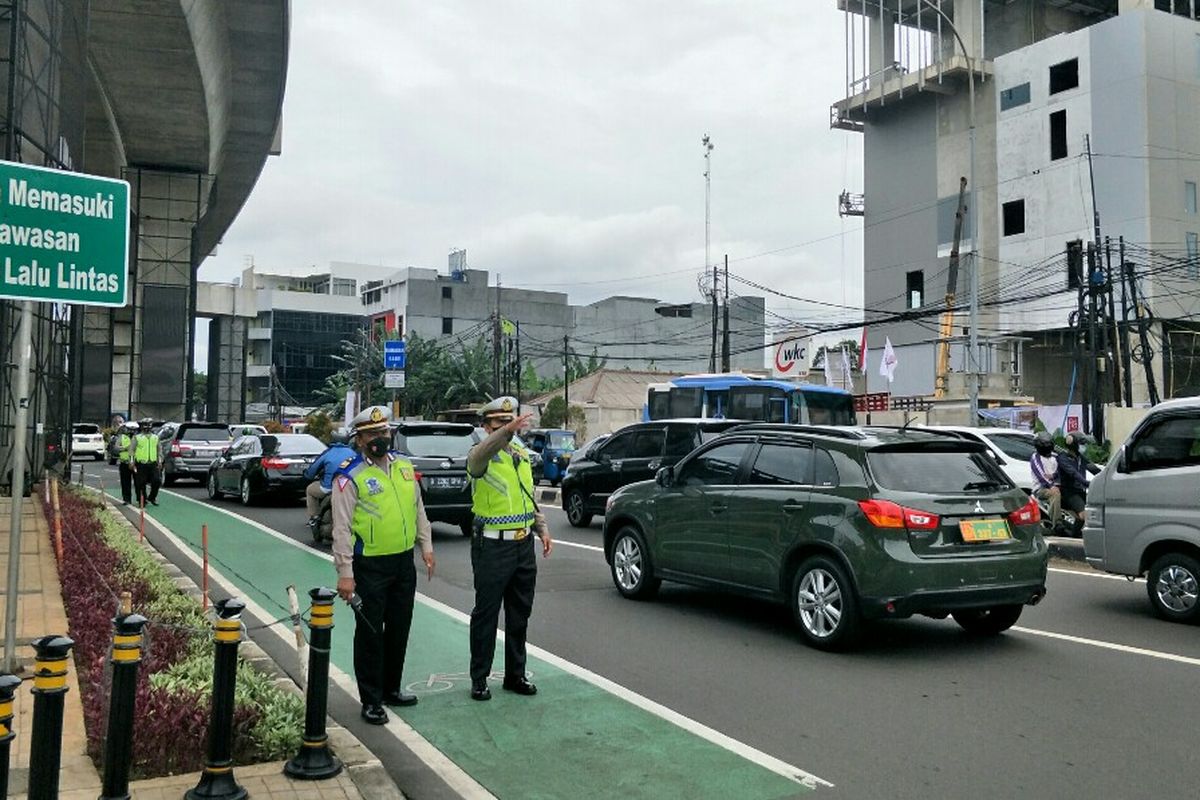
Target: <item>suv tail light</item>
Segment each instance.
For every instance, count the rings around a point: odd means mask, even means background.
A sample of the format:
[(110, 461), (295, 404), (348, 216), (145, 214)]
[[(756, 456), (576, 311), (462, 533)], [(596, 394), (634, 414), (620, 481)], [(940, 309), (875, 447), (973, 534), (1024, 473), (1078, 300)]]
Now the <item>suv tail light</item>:
[(179, 456), (181, 453), (181, 448), (179, 442), (172, 442), (170, 447), (170, 451), (171, 455), (175, 456)]
[(1008, 520), (1015, 525), (1030, 525), (1037, 524), (1041, 521), (1040, 509), (1035, 498), (1031, 497), (1025, 505), (1008, 515)]
[(420, 483), (423, 477), (422, 473), (419, 471), (414, 471), (414, 476), (415, 482)]
[(921, 510), (903, 507), (893, 502), (884, 500), (860, 500), (858, 505), (872, 525), (879, 528), (906, 528), (910, 530), (935, 530), (939, 527), (940, 519), (938, 515)]
[(271, 469), (280, 470), (285, 469), (288, 465), (286, 461), (276, 457), (267, 457), (262, 459), (261, 464), (264, 469)]

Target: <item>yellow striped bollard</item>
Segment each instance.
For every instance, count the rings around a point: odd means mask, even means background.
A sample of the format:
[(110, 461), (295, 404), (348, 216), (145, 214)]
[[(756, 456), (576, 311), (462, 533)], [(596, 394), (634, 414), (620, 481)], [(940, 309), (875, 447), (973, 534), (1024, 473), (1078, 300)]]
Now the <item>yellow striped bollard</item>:
[(0, 800), (6, 800), (8, 793), (11, 742), (16, 737), (12, 727), (13, 713), (13, 704), (15, 693), (22, 681), (19, 677), (9, 674), (0, 674)]
[(147, 622), (146, 618), (137, 614), (122, 614), (113, 619), (114, 631), (111, 657), (112, 683), (107, 733), (104, 745), (103, 784), (100, 800), (129, 800), (129, 777), (133, 753), (133, 729), (138, 671), (142, 658), (143, 629)]
[(321, 586), (309, 592), (311, 599), (309, 661), (306, 700), (305, 730), (299, 753), (284, 765), (284, 773), (294, 778), (310, 780), (326, 779), (340, 774), (343, 765), (330, 751), (325, 725), (327, 710), (331, 635), (336, 592)]
[(36, 654), (34, 673), (34, 702), (30, 757), (28, 800), (57, 800), (58, 794), (65, 697), (67, 691), (68, 657), (74, 641), (64, 636), (51, 635), (39, 638), (32, 643)]
[(208, 737), (208, 751), (205, 766), (197, 786), (185, 793), (185, 800), (242, 800), (249, 795), (234, 779), (232, 758), (234, 702), (239, 645), (242, 640), (242, 625), (240, 617), (246, 605), (241, 600), (229, 599), (214, 603), (218, 616), (214, 623), (214, 669), (212, 699), (212, 712)]

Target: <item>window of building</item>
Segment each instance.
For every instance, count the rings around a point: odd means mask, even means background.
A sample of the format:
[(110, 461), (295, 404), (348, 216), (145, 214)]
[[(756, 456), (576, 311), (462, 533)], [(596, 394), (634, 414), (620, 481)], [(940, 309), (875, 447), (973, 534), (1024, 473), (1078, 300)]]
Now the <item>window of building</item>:
[(1188, 232), (1186, 235), (1186, 243), (1188, 259), (1188, 264), (1187, 271), (1189, 278), (1200, 278), (1200, 236), (1194, 232)]
[(1083, 245), (1080, 239), (1066, 243), (1068, 289), (1076, 289), (1081, 286), (1083, 273)]
[(1155, 9), (1185, 17), (1192, 18), (1192, 0), (1155, 0)]
[(1025, 203), (1024, 199), (1006, 202), (1002, 206), (1003, 236), (1011, 236), (1025, 233)]
[(1079, 70), (1078, 59), (1076, 58), (1051, 66), (1049, 71), (1050, 81), (1049, 93), (1052, 95), (1075, 88), (1079, 87)]
[(338, 278), (334, 278), (332, 282), (332, 294), (338, 296), (345, 296), (352, 297), (356, 295), (357, 289), (357, 283), (355, 279)]
[(449, 335), (453, 333), (453, 318), (449, 317), (442, 317), (442, 335)]
[(1066, 158), (1068, 154), (1067, 135), (1067, 121), (1066, 110), (1059, 110), (1050, 114), (1050, 160), (1057, 160)]
[(906, 288), (907, 308), (912, 309), (919, 309), (924, 305), (923, 301), (924, 291), (924, 277), (923, 270), (910, 271), (906, 273)]
[(441, 295), (443, 299), (452, 299), (452, 287), (448, 286), (443, 286), (441, 289)]
[(1185, 181), (1185, 209), (1188, 214), (1197, 214), (1197, 186), (1196, 182), (1190, 181)]
[(1030, 83), (1026, 83), (1007, 89), (1001, 91), (1000, 96), (1000, 104), (1001, 112), (1030, 103)]
[(688, 304), (676, 305), (660, 306), (655, 309), (656, 313), (663, 317), (680, 318), (689, 318), (693, 316), (692, 306)]

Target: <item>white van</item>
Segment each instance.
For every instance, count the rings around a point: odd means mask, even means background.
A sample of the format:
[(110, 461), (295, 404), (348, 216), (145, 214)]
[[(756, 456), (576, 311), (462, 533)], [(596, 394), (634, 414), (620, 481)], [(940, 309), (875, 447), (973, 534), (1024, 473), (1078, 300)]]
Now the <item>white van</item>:
[(1087, 499), (1084, 539), (1086, 560), (1096, 569), (1131, 577), (1146, 574), (1149, 599), (1159, 617), (1184, 623), (1200, 620), (1200, 491), (1200, 398), (1185, 398), (1162, 403), (1151, 410), (1091, 484)]

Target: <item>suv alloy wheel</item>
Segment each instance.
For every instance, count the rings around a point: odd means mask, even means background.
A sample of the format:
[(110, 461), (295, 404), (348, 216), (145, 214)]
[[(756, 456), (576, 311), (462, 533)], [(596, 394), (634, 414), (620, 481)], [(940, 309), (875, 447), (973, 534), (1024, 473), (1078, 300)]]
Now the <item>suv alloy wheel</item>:
[(614, 582), (620, 593), (627, 598), (646, 599), (654, 595), (661, 585), (661, 580), (654, 577), (651, 563), (644, 539), (633, 526), (625, 526), (618, 533), (612, 545), (611, 571)]
[(564, 505), (569, 523), (574, 527), (579, 528), (584, 528), (590, 526), (592, 519), (592, 514), (586, 513), (584, 498), (581, 492), (572, 489), (567, 495), (564, 500)]
[(826, 650), (841, 650), (852, 644), (857, 637), (861, 624), (855, 591), (841, 566), (828, 556), (818, 555), (809, 558), (802, 563), (793, 580), (791, 595), (793, 613), (802, 635), (811, 646)]

